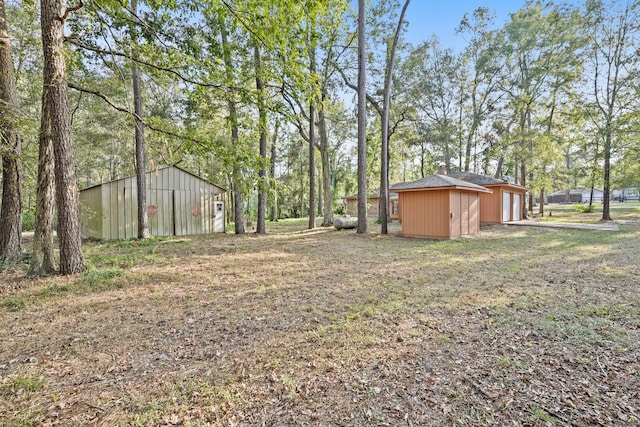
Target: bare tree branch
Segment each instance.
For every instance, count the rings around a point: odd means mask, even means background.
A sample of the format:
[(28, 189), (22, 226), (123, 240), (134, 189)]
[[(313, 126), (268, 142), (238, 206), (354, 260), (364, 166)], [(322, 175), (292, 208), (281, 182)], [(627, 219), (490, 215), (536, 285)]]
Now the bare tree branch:
[(204, 142), (185, 135), (178, 134), (173, 132), (162, 129), (151, 124), (146, 121), (134, 112), (131, 111), (126, 108), (117, 105), (106, 96), (98, 91), (87, 89), (76, 85), (70, 82), (67, 83), (69, 88), (79, 91), (79, 92), (93, 95), (101, 99), (111, 107), (118, 111), (129, 115), (141, 121), (145, 127), (153, 131), (195, 143), (204, 149), (209, 149), (210, 145)]
[(110, 50), (106, 50), (84, 44), (74, 39), (67, 39), (66, 41), (80, 48), (104, 55), (108, 55), (122, 57), (137, 63), (154, 69), (172, 74), (184, 82), (203, 87), (209, 87), (222, 90), (230, 89), (239, 90), (243, 90), (242, 88), (230, 87), (226, 87), (220, 84), (208, 83), (194, 80), (171, 68), (159, 66), (143, 60), (133, 57), (126, 53)]
[[(371, 104), (380, 116), (382, 116), (382, 107), (378, 104), (380, 103), (367, 93), (366, 92), (366, 97), (367, 101)], [(357, 86), (352, 84), (348, 79), (344, 72), (341, 68), (337, 67), (336, 68), (342, 77), (345, 84), (346, 85), (350, 88), (357, 91)]]
[(77, 11), (84, 7), (84, 3), (83, 0), (79, 0), (79, 4), (75, 6), (67, 8), (66, 8), (62, 16), (58, 18), (60, 19), (60, 21), (64, 24), (66, 21), (70, 13)]

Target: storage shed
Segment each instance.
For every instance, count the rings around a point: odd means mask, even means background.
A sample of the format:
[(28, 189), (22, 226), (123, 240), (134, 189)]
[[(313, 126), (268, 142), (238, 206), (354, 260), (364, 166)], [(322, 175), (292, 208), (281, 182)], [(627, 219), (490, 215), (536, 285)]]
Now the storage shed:
[[(374, 189), (370, 194), (368, 198), (367, 215), (375, 217), (379, 215), (379, 208), (380, 194), (379, 189)], [(398, 194), (390, 191), (388, 194), (388, 211), (390, 219), (399, 219), (399, 211), (398, 207), (399, 205)], [(357, 216), (358, 200), (357, 194), (345, 197), (347, 204), (347, 213), (353, 216)]]
[[(225, 231), (225, 210), (224, 203), (225, 189), (176, 166), (167, 166), (146, 173), (146, 197), (149, 231), (152, 236), (181, 236)], [(81, 190), (80, 197), (82, 231), (84, 236), (98, 239), (109, 240), (127, 239), (137, 237), (137, 188), (135, 175), (100, 184)]]
[(472, 236), (478, 233), (480, 228), (480, 194), (491, 193), (490, 189), (445, 175), (436, 174), (413, 182), (395, 184), (390, 189), (399, 194), (399, 209), (403, 236), (443, 239), (457, 238), (465, 236)]
[(522, 211), (524, 196), (526, 189), (519, 185), (509, 183), (498, 179), (483, 175), (467, 172), (450, 173), (448, 176), (488, 188), (492, 190), (492, 193), (480, 193), (480, 222), (494, 224), (522, 220)]

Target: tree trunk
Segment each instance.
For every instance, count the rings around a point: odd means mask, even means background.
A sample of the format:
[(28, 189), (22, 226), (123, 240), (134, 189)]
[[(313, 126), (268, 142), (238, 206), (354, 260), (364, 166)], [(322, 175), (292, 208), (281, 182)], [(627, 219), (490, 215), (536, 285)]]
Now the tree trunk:
[(332, 174), (330, 156), (330, 151), (327, 128), (326, 119), (324, 112), (324, 101), (320, 106), (318, 112), (318, 122), (320, 145), (320, 151), (322, 167), (322, 174), (323, 208), (323, 218), (322, 227), (328, 227), (332, 226), (334, 221), (333, 210), (332, 181)]
[[(315, 180), (315, 128), (316, 109), (315, 104), (316, 98), (314, 95), (311, 99), (309, 107), (309, 219), (308, 228), (312, 229), (316, 227), (316, 202), (315, 195), (316, 191)], [(316, 71), (315, 56), (316, 55), (314, 42), (310, 41), (310, 73), (314, 76)]]
[(603, 207), (602, 221), (611, 221), (612, 219), (610, 215), (610, 177), (611, 165), (610, 167), (612, 138), (611, 137), (611, 124), (608, 120), (606, 131), (604, 145), (603, 149), (604, 165)]
[(367, 207), (366, 156), (367, 152), (366, 129), (366, 41), (365, 33), (366, 27), (366, 4), (365, 0), (358, 0), (358, 51), (357, 118), (358, 123), (357, 128), (358, 141), (357, 146), (357, 169), (358, 191), (358, 217), (357, 234), (363, 234), (367, 233)]
[[(271, 156), (270, 163), (271, 161), (270, 176), (274, 183), (275, 181), (275, 174), (277, 158), (277, 142), (279, 126), (279, 122), (276, 122), (274, 133), (272, 137)], [(277, 192), (275, 188), (273, 188), (273, 198), (271, 208), (271, 221), (274, 222), (278, 220), (278, 214), (277, 210), (278, 202)]]
[(232, 172), (233, 180), (234, 208), (234, 228), (236, 234), (246, 234), (243, 213), (243, 199), (241, 191), (242, 191), (241, 187), (237, 184), (241, 178), (240, 177), (239, 169), (235, 165)]
[(258, 100), (259, 126), (260, 133), (259, 150), (260, 158), (265, 162), (261, 164), (259, 172), (258, 195), (258, 208), (256, 234), (266, 234), (266, 211), (267, 193), (266, 189), (267, 185), (266, 181), (267, 177), (265, 165), (267, 158), (267, 120), (266, 109), (264, 103), (264, 85), (261, 78), (261, 61), (259, 47), (254, 45), (254, 53), (256, 80), (256, 84)]
[(315, 115), (315, 106), (312, 102), (309, 108), (309, 182), (309, 211), (308, 209), (309, 219), (308, 228), (312, 229), (316, 227), (315, 212), (316, 208), (315, 191), (315, 125), (314, 121)]
[[(240, 162), (236, 153), (234, 153), (232, 171), (232, 175), (234, 199), (234, 225), (236, 234), (245, 234), (245, 228), (243, 214), (243, 202), (241, 181), (242, 179), (240, 167)], [(235, 93), (232, 88), (228, 95), (227, 103), (229, 114), (228, 120), (231, 128), (231, 142), (235, 150), (240, 150), (239, 143), (239, 130), (237, 112), (235, 99)], [(227, 37), (224, 19), (220, 14), (219, 21), (223, 53), (223, 58), (226, 70), (226, 75), (229, 86), (232, 86), (233, 77), (232, 72), (233, 66), (231, 58), (231, 52)]]
[[(526, 174), (526, 161), (523, 159), (521, 162), (520, 172), (521, 178), (521, 185), (526, 188), (526, 181), (527, 183)], [(523, 197), (521, 209), (522, 211), (522, 218), (524, 219), (528, 217), (527, 212), (527, 198), (525, 193), (525, 197)]]
[(49, 104), (47, 100), (48, 94), (46, 86), (43, 91), (42, 100), (41, 125), (39, 139), (39, 149), (36, 206), (32, 256), (28, 273), (29, 276), (43, 276), (55, 272), (53, 233), (54, 201), (54, 167), (53, 150), (51, 139), (50, 115), (47, 110)]
[[(132, 83), (134, 104), (135, 122), (135, 156), (137, 195), (137, 217), (138, 221), (137, 236), (140, 239), (146, 239), (150, 237), (148, 222), (148, 217), (146, 207), (146, 182), (144, 132), (144, 126), (142, 120), (143, 111), (142, 106), (142, 93), (140, 85), (140, 79), (138, 67), (135, 61), (136, 54), (135, 47), (132, 56), (134, 60), (131, 65), (132, 69)], [(137, 13), (137, 0), (131, 0), (131, 7), (133, 14)], [(131, 38), (134, 45), (137, 41), (136, 33), (132, 26), (131, 33)]]
[(317, 216), (323, 216), (323, 202), (322, 198), (323, 194), (323, 184), (322, 177), (319, 177), (317, 183)]
[[(502, 174), (503, 176), (502, 169), (504, 161), (504, 157), (502, 156), (500, 156), (498, 160), (498, 164), (496, 168), (496, 172), (494, 176), (497, 179), (502, 179)], [(517, 177), (516, 179), (516, 184), (517, 182)]]
[(84, 271), (85, 267), (81, 242), (78, 200), (79, 196), (72, 143), (66, 77), (66, 66), (63, 50), (64, 37), (63, 32), (64, 25), (63, 18), (59, 16), (61, 5), (60, 0), (41, 0), (41, 22), (44, 59), (44, 86), (49, 92), (47, 98), (55, 165), (56, 204), (58, 213), (58, 236), (60, 248), (60, 274), (72, 274)]
[(14, 73), (11, 52), (11, 45), (6, 21), (4, 0), (0, 0), (0, 130), (1, 134), (0, 151), (2, 155), (2, 200), (0, 216), (0, 265), (5, 262), (14, 263), (18, 261), (21, 255), (22, 203), (21, 145), (16, 124), (18, 105)]
[(383, 104), (381, 122), (381, 131), (382, 135), (381, 140), (382, 144), (381, 149), (381, 154), (379, 214), (381, 221), (381, 234), (388, 234), (388, 219), (389, 215), (388, 211), (389, 163), (389, 119), (392, 77), (395, 59), (396, 50), (405, 14), (411, 0), (406, 0), (402, 9), (394, 35), (391, 47), (388, 55), (385, 73), (385, 80), (383, 96)]

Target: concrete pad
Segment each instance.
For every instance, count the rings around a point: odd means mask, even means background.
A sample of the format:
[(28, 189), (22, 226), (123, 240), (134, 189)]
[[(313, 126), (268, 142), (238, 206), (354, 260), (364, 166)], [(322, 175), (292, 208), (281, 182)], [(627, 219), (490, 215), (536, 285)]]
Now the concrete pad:
[(612, 222), (606, 223), (579, 223), (557, 222), (542, 222), (536, 221), (525, 220), (521, 221), (515, 221), (505, 222), (504, 224), (516, 226), (528, 226), (564, 229), (583, 229), (588, 230), (611, 231), (618, 231), (618, 224)]

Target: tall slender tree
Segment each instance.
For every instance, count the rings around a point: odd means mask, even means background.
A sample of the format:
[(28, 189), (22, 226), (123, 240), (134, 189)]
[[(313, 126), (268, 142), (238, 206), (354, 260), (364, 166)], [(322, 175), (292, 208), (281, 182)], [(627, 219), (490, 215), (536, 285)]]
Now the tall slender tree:
[[(308, 228), (312, 229), (316, 227), (316, 192), (315, 171), (316, 119), (316, 97), (313, 93), (312, 88), (309, 106), (309, 193), (309, 217)], [(314, 28), (314, 24), (312, 21), (311, 26), (311, 30), (309, 34), (309, 54), (310, 62), (309, 69), (312, 82), (316, 72), (316, 56), (315, 41), (313, 36)]]
[(254, 46), (254, 58), (256, 78), (257, 100), (257, 105), (259, 117), (258, 128), (259, 126), (259, 150), (261, 161), (258, 172), (259, 176), (258, 189), (258, 209), (256, 234), (266, 234), (266, 215), (267, 193), (267, 175), (266, 171), (267, 155), (267, 116), (265, 102), (265, 89), (261, 74), (262, 72), (260, 49), (256, 43)]
[(587, 25), (592, 30), (590, 51), (592, 75), (591, 82), (593, 102), (595, 112), (593, 119), (603, 140), (603, 158), (604, 162), (603, 177), (604, 184), (603, 193), (603, 206), (602, 221), (610, 221), (611, 175), (611, 161), (612, 153), (622, 135), (629, 126), (630, 112), (638, 109), (638, 82), (640, 78), (640, 59), (638, 55), (638, 40), (640, 40), (640, 2), (616, 1), (610, 4), (599, 0), (588, 0), (587, 5)]
[(388, 234), (388, 206), (389, 170), (389, 113), (391, 101), (391, 91), (396, 53), (405, 14), (411, 0), (406, 0), (401, 11), (388, 53), (385, 74), (385, 80), (383, 92), (383, 101), (381, 123), (381, 162), (379, 214), (381, 219), (381, 234)]
[[(493, 22), (493, 16), (487, 8), (481, 7), (473, 11), (470, 17), (466, 14), (456, 30), (460, 34), (468, 37), (468, 43), (462, 55), (462, 61), (470, 70), (470, 77), (463, 87), (464, 92), (468, 95), (468, 114), (467, 124), (460, 123), (460, 134), (464, 141), (464, 171), (470, 171), (472, 152), (477, 133), (487, 116), (494, 108), (494, 104), (498, 98), (497, 88), (501, 69), (501, 58), (495, 46), (496, 33), (488, 28)], [(465, 101), (461, 95), (460, 102)], [(460, 108), (461, 116), (464, 110)]]
[(16, 84), (12, 60), (11, 45), (5, 13), (5, 7), (4, 0), (0, 0), (0, 139), (0, 152), (2, 159), (2, 201), (0, 215), (0, 264), (7, 262), (14, 263), (21, 257), (22, 207), (22, 183), (21, 144), (17, 129), (18, 99), (17, 101)]
[(46, 93), (42, 100), (48, 105), (42, 110), (48, 114), (55, 164), (56, 203), (58, 216), (58, 235), (60, 250), (60, 273), (65, 274), (74, 274), (85, 270), (84, 257), (82, 251), (79, 215), (79, 192), (76, 175), (71, 134), (71, 124), (67, 90), (66, 71), (66, 64), (63, 50), (64, 34), (64, 24), (70, 13), (81, 8), (83, 3), (67, 9), (60, 15), (62, 9), (61, 0), (41, 0), (41, 26), (44, 57), (43, 86)]
[(234, 158), (232, 161), (232, 180), (234, 203), (234, 225), (236, 234), (246, 234), (243, 218), (244, 205), (241, 181), (241, 167), (239, 158), (240, 146), (237, 104), (235, 92), (233, 85), (233, 65), (231, 53), (231, 47), (228, 38), (228, 34), (224, 17), (221, 13), (218, 19), (219, 28), (221, 37), (221, 44), (227, 84), (229, 88), (227, 96), (228, 118), (232, 146), (234, 147)]
[(32, 254), (28, 272), (28, 276), (43, 276), (55, 272), (54, 245), (53, 237), (54, 205), (55, 201), (54, 192), (54, 168), (53, 149), (51, 135), (51, 116), (48, 111), (49, 103), (46, 98), (48, 97), (48, 91), (45, 86), (42, 96), (41, 125), (40, 123), (37, 181), (36, 194), (35, 225)]
[[(131, 67), (132, 87), (133, 91), (135, 134), (135, 155), (137, 198), (137, 217), (138, 221), (137, 236), (140, 239), (145, 239), (150, 237), (148, 222), (148, 217), (146, 207), (146, 181), (145, 158), (144, 127), (142, 120), (143, 112), (142, 92), (138, 65), (136, 61), (136, 49), (137, 35), (135, 25), (132, 25), (130, 32), (131, 39), (133, 47)], [(137, 14), (137, 0), (131, 0), (131, 10), (135, 18)]]
[(366, 4), (365, 0), (358, 0), (358, 70), (357, 93), (357, 127), (358, 131), (357, 158), (358, 198), (358, 218), (357, 233), (362, 234), (367, 233), (367, 201), (368, 203), (366, 162), (367, 156), (366, 121), (366, 40), (365, 34), (366, 28)]

